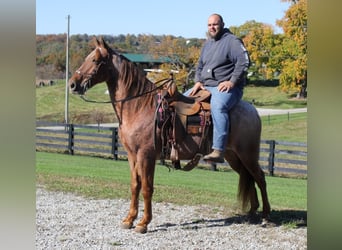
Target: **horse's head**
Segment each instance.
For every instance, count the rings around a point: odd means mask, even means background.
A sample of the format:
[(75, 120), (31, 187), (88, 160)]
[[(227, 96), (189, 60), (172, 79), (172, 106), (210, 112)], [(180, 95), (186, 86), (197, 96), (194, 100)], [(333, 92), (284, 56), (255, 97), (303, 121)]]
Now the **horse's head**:
[(71, 78), (70, 77), (69, 84), (70, 90), (74, 93), (83, 95), (87, 90), (95, 85), (95, 84), (109, 80), (110, 74), (110, 69), (109, 64), (111, 64), (111, 50), (107, 44), (106, 44), (102, 38), (99, 40), (95, 37), (95, 48), (85, 59), (85, 60), (78, 70), (77, 69)]

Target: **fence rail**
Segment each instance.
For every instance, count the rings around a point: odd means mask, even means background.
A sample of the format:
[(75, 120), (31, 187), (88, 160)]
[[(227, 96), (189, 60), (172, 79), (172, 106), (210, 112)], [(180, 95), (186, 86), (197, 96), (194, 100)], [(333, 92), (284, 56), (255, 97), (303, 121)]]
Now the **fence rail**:
[[(127, 158), (127, 154), (119, 140), (117, 127), (111, 127), (83, 125), (55, 123), (37, 122), (36, 127), (36, 150), (43, 151), (59, 152), (72, 154), (81, 154), (106, 157), (107, 158), (112, 158), (115, 160)], [(262, 140), (260, 146), (260, 156), (259, 161), (263, 170), (273, 176), (274, 174), (281, 175), (307, 175), (307, 144), (303, 143), (268, 140)], [(228, 165), (226, 163), (222, 165)]]

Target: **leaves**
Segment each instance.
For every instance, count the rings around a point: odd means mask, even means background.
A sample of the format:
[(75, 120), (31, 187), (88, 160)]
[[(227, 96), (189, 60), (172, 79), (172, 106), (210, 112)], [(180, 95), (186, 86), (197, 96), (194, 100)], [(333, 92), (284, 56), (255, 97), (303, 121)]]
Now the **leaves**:
[(154, 79), (159, 79), (166, 78), (172, 72), (178, 72), (174, 74), (177, 85), (181, 87), (185, 87), (188, 83), (188, 76), (197, 63), (200, 53), (202, 43), (198, 43), (195, 39), (193, 40), (187, 40), (183, 38), (178, 38), (171, 36), (164, 36), (157, 44), (149, 48), (149, 53), (155, 56), (165, 56), (171, 59), (171, 63), (161, 65), (160, 68), (163, 71), (160, 73), (151, 73), (149, 76)]
[(282, 73), (280, 77), (280, 85), (282, 90), (286, 91), (297, 90), (304, 93), (303, 88), (306, 90), (307, 84), (307, 0), (295, 0), (286, 12), (284, 18), (278, 21), (278, 23), (284, 30), (284, 37), (282, 55), (284, 59), (282, 63)]

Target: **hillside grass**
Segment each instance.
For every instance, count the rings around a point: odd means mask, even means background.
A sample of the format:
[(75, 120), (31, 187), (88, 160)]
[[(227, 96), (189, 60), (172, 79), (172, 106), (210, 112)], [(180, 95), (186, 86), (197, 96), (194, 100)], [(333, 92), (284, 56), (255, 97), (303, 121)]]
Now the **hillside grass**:
[[(56, 80), (56, 85), (36, 88), (36, 114), (37, 120), (42, 120), (54, 122), (64, 122), (65, 102), (65, 80)], [(253, 102), (256, 107), (269, 108), (276, 108), (285, 109), (306, 107), (306, 100), (299, 100), (292, 98), (292, 94), (287, 94), (282, 92), (276, 87), (267, 87), (263, 86), (257, 87), (248, 85), (245, 89), (243, 99), (250, 102)], [(107, 122), (111, 123), (116, 121), (115, 115), (111, 104), (104, 104), (88, 103), (84, 101), (77, 95), (69, 94), (69, 112), (70, 122), (75, 123), (96, 123), (96, 120), (93, 114), (100, 112), (105, 115), (103, 122)], [(87, 98), (99, 101), (108, 101), (110, 97), (106, 93), (107, 87), (105, 83), (95, 86), (87, 92)]]
[(279, 115), (265, 116), (261, 117), (262, 123), (262, 127), (261, 140), (271, 140), (286, 141), (307, 143), (307, 113), (305, 112), (303, 113), (299, 113)]
[[(58, 80), (56, 85), (36, 88), (36, 116), (37, 120), (41, 120), (55, 122), (64, 122), (65, 108), (65, 80)], [(103, 122), (116, 122), (115, 114), (112, 106), (110, 103), (104, 104), (89, 103), (84, 101), (77, 95), (69, 94), (69, 118), (71, 123), (96, 123), (96, 120), (93, 114), (100, 112), (105, 115)], [(87, 93), (87, 98), (99, 101), (109, 101), (109, 95), (105, 93), (107, 89), (106, 84), (98, 84), (89, 91)]]
[(307, 99), (300, 99), (294, 98), (296, 94), (292, 92), (288, 93), (281, 92), (278, 87), (274, 87), (258, 86), (249, 85), (245, 87), (244, 92), (243, 99), (247, 101), (251, 102), (257, 107), (261, 108), (282, 109), (286, 109), (301, 108), (306, 107), (307, 103)]

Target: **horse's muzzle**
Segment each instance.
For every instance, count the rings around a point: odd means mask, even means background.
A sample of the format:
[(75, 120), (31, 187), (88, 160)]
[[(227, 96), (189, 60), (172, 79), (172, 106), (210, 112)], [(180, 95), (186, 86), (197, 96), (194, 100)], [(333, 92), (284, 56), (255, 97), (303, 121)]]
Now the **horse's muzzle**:
[(77, 91), (76, 90), (76, 83), (72, 82), (69, 84), (70, 91), (71, 90), (73, 92)]
[(83, 89), (81, 85), (76, 83), (76, 82), (73, 81), (69, 83), (69, 88), (72, 93), (75, 94), (83, 95), (86, 89), (84, 87)]

